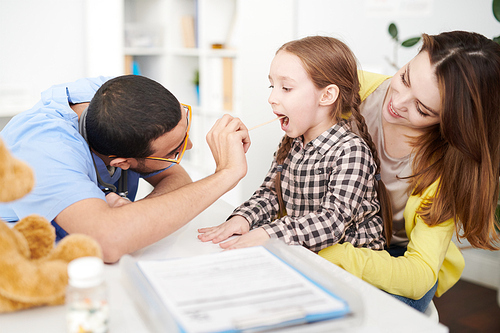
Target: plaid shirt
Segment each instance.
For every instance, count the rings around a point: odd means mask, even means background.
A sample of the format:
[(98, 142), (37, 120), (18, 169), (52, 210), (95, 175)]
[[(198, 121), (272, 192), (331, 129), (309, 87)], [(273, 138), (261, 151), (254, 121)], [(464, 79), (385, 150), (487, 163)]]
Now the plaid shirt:
[(304, 146), (301, 138), (294, 139), (290, 151), (283, 164), (282, 179), (281, 183), (283, 196), (287, 211), (287, 216), (275, 220), (279, 207), (274, 182), (277, 172), (276, 153), (270, 169), (263, 183), (250, 199), (237, 208), (232, 215), (240, 215), (246, 218), (253, 228), (262, 227), (273, 238), (279, 238), (289, 244), (302, 245), (316, 252), (335, 243), (349, 242), (358, 247), (365, 247), (378, 250), (383, 248), (385, 242), (382, 219), (378, 214), (380, 207), (375, 188), (375, 174), (376, 166), (369, 148), (364, 141), (351, 131), (349, 126), (345, 121), (341, 121)]

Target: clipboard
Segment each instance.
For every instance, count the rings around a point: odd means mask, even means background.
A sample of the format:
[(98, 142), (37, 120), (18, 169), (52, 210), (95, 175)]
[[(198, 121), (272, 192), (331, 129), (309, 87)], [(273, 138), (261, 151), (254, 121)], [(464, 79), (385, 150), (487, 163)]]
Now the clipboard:
[[(324, 274), (319, 266), (302, 257), (289, 246), (277, 240), (268, 242), (265, 246), (220, 252), (192, 257), (175, 259), (138, 261), (127, 255), (120, 262), (122, 273), (122, 280), (149, 328), (153, 332), (226, 332), (301, 331), (308, 332), (314, 327), (352, 327), (361, 324), (362, 312), (361, 301), (354, 291), (344, 284)], [(245, 274), (246, 285), (238, 286), (239, 274)], [(248, 263), (249, 267), (243, 267)]]

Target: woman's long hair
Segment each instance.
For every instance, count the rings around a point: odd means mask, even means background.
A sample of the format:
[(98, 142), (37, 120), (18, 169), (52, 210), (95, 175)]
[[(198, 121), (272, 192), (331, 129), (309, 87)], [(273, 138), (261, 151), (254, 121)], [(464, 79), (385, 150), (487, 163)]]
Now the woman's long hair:
[[(376, 148), (369, 133), (364, 119), (359, 108), (361, 101), (359, 94), (360, 87), (358, 77), (356, 58), (347, 45), (335, 38), (322, 36), (311, 36), (285, 43), (277, 52), (284, 51), (297, 56), (302, 62), (305, 69), (312, 81), (319, 90), (331, 84), (337, 85), (339, 89), (339, 95), (333, 107), (331, 115), (337, 122), (341, 120), (343, 115), (348, 118), (351, 114), (361, 137), (369, 146), (377, 166), (376, 174), (380, 174), (380, 162)], [(384, 222), (384, 234), (388, 244), (392, 234), (392, 214), (390, 198), (383, 182), (378, 179), (376, 187), (381, 206), (381, 216)], [(276, 154), (277, 164), (282, 165), (290, 150), (293, 139), (285, 135)], [(275, 186), (280, 208), (278, 216), (286, 216), (286, 210), (281, 191), (281, 172), (279, 169), (275, 181)]]
[(498, 236), (495, 230), (495, 213), (499, 192), (500, 146), (500, 45), (479, 34), (459, 31), (455, 31), (432, 36), (423, 34), (423, 45), (420, 52), (427, 52), (436, 75), (440, 92), (441, 104), (440, 124), (434, 126), (414, 142), (415, 153), (412, 179), (413, 194), (420, 194), (435, 181), (439, 181), (438, 190), (434, 198), (429, 199), (418, 211), (428, 225), (435, 225), (454, 217), (458, 237), (465, 237), (473, 247), (493, 250), (498, 248)]

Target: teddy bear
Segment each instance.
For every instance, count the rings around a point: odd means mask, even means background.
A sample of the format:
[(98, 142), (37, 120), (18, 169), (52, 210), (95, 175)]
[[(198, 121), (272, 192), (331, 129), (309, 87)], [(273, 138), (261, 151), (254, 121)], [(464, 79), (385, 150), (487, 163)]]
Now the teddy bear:
[[(68, 282), (67, 266), (70, 261), (77, 258), (87, 256), (96, 256), (102, 258), (102, 251), (98, 243), (89, 236), (81, 234), (72, 234), (67, 236), (55, 246), (55, 228), (43, 217), (36, 215), (30, 215), (20, 220), (12, 228), (5, 221), (0, 221), (0, 313), (9, 312), (45, 305), (57, 305), (65, 303), (65, 293)], [(0, 202), (6, 202), (18, 199), (29, 193), (34, 185), (34, 177), (30, 167), (23, 162), (13, 157), (0, 139)]]

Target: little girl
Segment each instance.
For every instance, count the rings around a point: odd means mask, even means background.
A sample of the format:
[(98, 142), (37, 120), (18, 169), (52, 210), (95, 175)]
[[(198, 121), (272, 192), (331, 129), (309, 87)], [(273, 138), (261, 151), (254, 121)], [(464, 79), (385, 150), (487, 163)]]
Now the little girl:
[[(387, 193), (379, 175), (379, 162), (375, 148), (359, 110), (360, 99), (356, 60), (350, 49), (342, 42), (331, 37), (313, 36), (286, 43), (278, 50), (271, 64), (269, 78), (272, 91), (268, 100), (276, 116), (281, 117), (281, 127), (285, 133), (266, 178), (251, 198), (235, 210), (226, 222), (216, 227), (201, 228), (199, 238), (203, 241), (221, 242), (236, 234), (243, 235), (220, 244), (222, 248), (231, 249), (262, 244), (271, 237), (280, 239), (289, 244), (300, 244), (316, 252), (333, 244), (348, 242), (355, 246), (382, 250), (390, 232), (386, 227), (384, 238), (383, 220), (391, 226), (389, 207), (379, 214), (381, 208), (388, 207), (383, 201)], [(352, 132), (351, 124), (344, 119), (351, 115), (362, 138)]]

